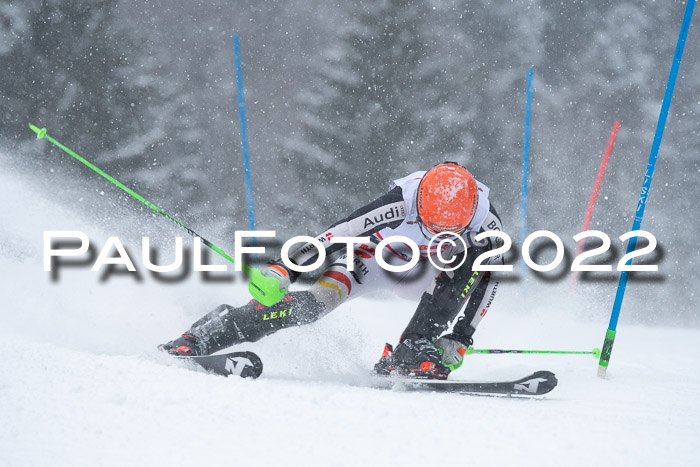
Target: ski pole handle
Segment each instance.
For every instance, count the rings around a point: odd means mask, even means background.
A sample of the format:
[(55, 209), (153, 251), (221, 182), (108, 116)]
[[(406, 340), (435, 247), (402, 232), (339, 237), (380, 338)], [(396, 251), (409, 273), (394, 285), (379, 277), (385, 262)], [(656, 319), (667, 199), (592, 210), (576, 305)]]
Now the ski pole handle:
[(263, 275), (259, 269), (250, 267), (247, 272), (249, 279), (248, 290), (253, 298), (265, 306), (271, 306), (282, 300), (287, 290), (280, 288), (279, 280), (276, 278)]

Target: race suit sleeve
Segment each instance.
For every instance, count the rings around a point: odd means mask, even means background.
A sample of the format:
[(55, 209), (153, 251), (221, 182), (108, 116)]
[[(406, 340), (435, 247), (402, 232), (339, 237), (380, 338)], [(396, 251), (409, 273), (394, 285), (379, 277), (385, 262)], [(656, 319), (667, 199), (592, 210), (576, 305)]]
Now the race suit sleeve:
[[(395, 186), (390, 191), (373, 201), (355, 211), (347, 217), (333, 224), (323, 232), (315, 237), (324, 247), (328, 255), (346, 246), (342, 243), (331, 243), (330, 238), (335, 237), (355, 237), (371, 235), (386, 227), (393, 228), (397, 227), (406, 218), (406, 206), (401, 187)], [(319, 255), (315, 246), (309, 242), (303, 244), (289, 256), (290, 261), (297, 265), (307, 265), (313, 263)], [(295, 280), (299, 273), (291, 270), (293, 276), (291, 280)]]

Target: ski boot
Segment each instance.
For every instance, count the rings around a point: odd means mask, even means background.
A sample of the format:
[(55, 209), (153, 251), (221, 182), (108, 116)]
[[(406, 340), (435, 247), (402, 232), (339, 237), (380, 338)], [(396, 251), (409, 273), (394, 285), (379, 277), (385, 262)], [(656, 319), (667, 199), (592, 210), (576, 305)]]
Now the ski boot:
[(417, 335), (404, 336), (394, 351), (390, 344), (386, 344), (381, 358), (375, 366), (375, 372), (381, 375), (387, 376), (395, 374), (420, 379), (437, 379), (446, 380), (451, 370), (442, 363), (442, 356), (436, 347), (427, 338)]
[(197, 339), (193, 335), (185, 332), (181, 337), (167, 343), (158, 345), (158, 350), (164, 351), (171, 355), (178, 356), (195, 356), (206, 355), (206, 347)]

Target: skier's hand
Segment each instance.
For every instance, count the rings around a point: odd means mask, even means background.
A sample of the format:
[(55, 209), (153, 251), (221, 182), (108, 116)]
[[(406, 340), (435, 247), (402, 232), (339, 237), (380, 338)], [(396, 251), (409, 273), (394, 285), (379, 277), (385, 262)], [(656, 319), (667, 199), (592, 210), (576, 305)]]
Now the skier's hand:
[(287, 269), (283, 266), (276, 263), (272, 263), (261, 270), (254, 268), (250, 268), (249, 273), (249, 291), (254, 299), (266, 306), (272, 306), (282, 299), (291, 283), (291, 275)]
[(449, 334), (439, 338), (434, 345), (442, 355), (442, 363), (453, 371), (459, 368), (463, 362), (464, 357), (471, 343), (465, 344), (457, 340), (456, 336)]

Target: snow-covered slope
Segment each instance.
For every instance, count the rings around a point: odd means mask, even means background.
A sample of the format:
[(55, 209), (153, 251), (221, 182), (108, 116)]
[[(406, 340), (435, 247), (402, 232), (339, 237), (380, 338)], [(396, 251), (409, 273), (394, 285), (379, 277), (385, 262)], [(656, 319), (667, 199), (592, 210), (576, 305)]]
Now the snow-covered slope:
[[(131, 275), (113, 275), (104, 280), (86, 266), (62, 270), (56, 282), (42, 268), (43, 230), (84, 230), (99, 249), (110, 235), (120, 236), (138, 261), (140, 245), (131, 238), (149, 223), (162, 223), (164, 235), (183, 235), (161, 219), (137, 213), (114, 224), (94, 222), (51, 201), (49, 191), (4, 172), (0, 177), (0, 224), (2, 303), (0, 314), (0, 342), (5, 352), (0, 364), (0, 466), (295, 465), (651, 465), (697, 465), (694, 443), (700, 429), (700, 365), (697, 348), (700, 331), (625, 325), (623, 314), (607, 381), (595, 378), (597, 363), (591, 356), (471, 355), (454, 378), (483, 380), (518, 377), (542, 368), (556, 372), (560, 386), (542, 399), (520, 399), (382, 391), (358, 386), (380, 354), (384, 341), (395, 342), (412, 311), (412, 303), (382, 295), (358, 299), (312, 326), (284, 331), (245, 348), (258, 352), (265, 364), (264, 376), (255, 381), (221, 378), (183, 368), (155, 350), (155, 345), (174, 337), (202, 314), (222, 302), (237, 304), (248, 300), (243, 282), (208, 283), (193, 273), (187, 280), (165, 285), (144, 272), (140, 282)], [(504, 283), (494, 307), (477, 332), (477, 347), (561, 349), (589, 350), (602, 344), (606, 310), (587, 316), (578, 305), (550, 299), (537, 308), (523, 307), (518, 284)]]

